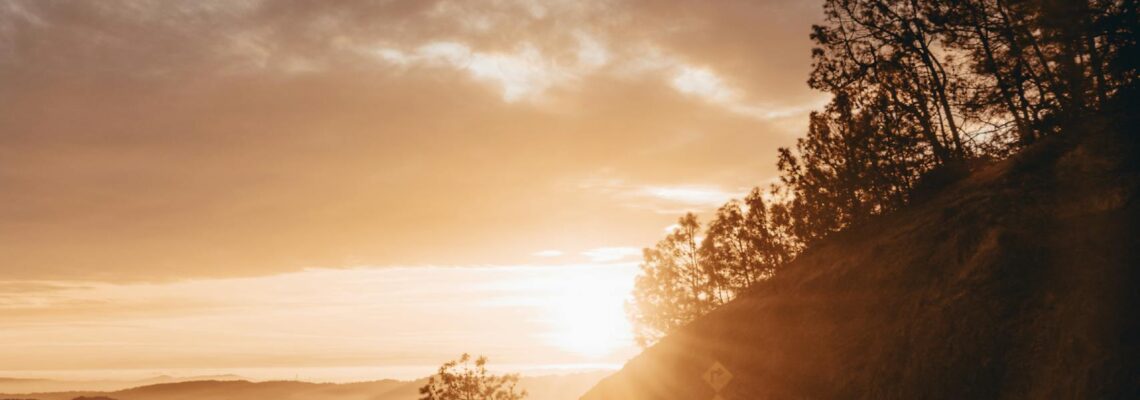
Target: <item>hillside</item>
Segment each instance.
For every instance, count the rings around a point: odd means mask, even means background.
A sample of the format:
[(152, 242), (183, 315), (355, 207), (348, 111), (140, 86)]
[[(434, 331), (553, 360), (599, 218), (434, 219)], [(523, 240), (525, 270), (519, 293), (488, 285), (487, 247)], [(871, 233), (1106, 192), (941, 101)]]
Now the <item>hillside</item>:
[[(0, 394), (0, 399), (71, 400), (81, 396), (92, 397), (106, 397), (118, 400), (259, 400), (267, 399), (284, 400), (404, 400), (418, 398), (418, 388), (424, 385), (426, 379), (411, 381), (387, 380), (338, 384), (284, 381), (253, 382), (242, 380), (207, 380), (147, 385), (116, 391), (87, 391), (22, 394)], [(543, 400), (574, 399), (608, 373), (605, 372), (588, 372), (574, 374), (526, 377), (520, 379), (519, 385), (532, 394), (528, 399)]]
[(149, 385), (109, 392), (89, 391), (24, 394), (6, 396), (42, 400), (70, 400), (79, 396), (95, 397), (103, 396), (121, 400), (139, 399), (152, 400), (229, 399), (260, 399), (264, 398), (285, 399), (335, 399), (339, 400), (390, 399), (401, 399), (416, 394), (416, 382), (388, 380), (347, 384), (327, 384), (293, 381), (273, 381), (265, 382), (204, 380), (198, 381)]
[(716, 361), (734, 375), (720, 393), (724, 399), (885, 398), (1140, 398), (1140, 218), (1137, 135), (1134, 121), (1114, 125), (1102, 120), (1091, 120), (1005, 160), (981, 167), (927, 195), (907, 208), (831, 237), (813, 247), (769, 281), (761, 283), (732, 302), (669, 335), (592, 389), (583, 399), (712, 399), (716, 393), (700, 377)]
[(236, 375), (220, 375), (180, 377), (161, 375), (145, 379), (137, 380), (66, 380), (15, 378), (0, 378), (0, 393), (28, 393), (61, 392), (75, 390), (98, 391), (115, 391), (135, 387), (167, 383), (210, 380), (219, 381), (228, 381), (245, 379)]

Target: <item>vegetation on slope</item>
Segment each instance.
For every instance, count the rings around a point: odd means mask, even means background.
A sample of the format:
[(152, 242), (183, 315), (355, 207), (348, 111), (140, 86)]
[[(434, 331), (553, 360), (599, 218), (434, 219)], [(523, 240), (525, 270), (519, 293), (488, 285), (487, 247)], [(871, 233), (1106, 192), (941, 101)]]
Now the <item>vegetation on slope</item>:
[(708, 399), (716, 392), (700, 378), (715, 361), (735, 376), (719, 394), (725, 399), (840, 398), (1140, 398), (1140, 252), (1140, 137), (1131, 102), (1121, 102), (1120, 108), (1084, 120), (1006, 160), (989, 164), (896, 212), (881, 216), (820, 241), (770, 279), (755, 285), (737, 299), (674, 331), (593, 389), (584, 399)]
[(646, 252), (629, 312), (644, 345), (731, 300), (756, 282), (777, 274), (786, 261), (832, 234), (902, 208), (926, 192), (993, 160), (1001, 160), (1047, 137), (1079, 133), (1066, 128), (1121, 109), (1131, 112), (1140, 62), (1137, 31), (1140, 26), (1136, 1), (978, 0), (939, 1), (919, 0), (826, 0), (823, 24), (812, 28), (814, 64), (808, 85), (833, 95), (830, 104), (811, 115), (808, 133), (792, 148), (779, 150), (780, 185), (754, 191), (743, 203), (733, 201), (720, 210), (704, 232), (693, 214), (682, 217), (677, 230)]

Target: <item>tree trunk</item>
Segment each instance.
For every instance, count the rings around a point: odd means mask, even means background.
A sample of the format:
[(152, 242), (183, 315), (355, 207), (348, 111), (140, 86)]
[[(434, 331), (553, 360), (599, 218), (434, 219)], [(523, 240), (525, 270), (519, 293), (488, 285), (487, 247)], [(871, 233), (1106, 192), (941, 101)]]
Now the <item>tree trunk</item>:
[[(1026, 125), (1026, 121), (1022, 114), (1022, 110), (1018, 109), (1013, 102), (1011, 90), (1010, 86), (1000, 70), (993, 53), (989, 38), (981, 24), (981, 20), (975, 20), (974, 28), (984, 53), (986, 62), (997, 83), (1002, 101), (1014, 119), (1020, 143), (1027, 145), (1032, 142), (1032, 134)], [(983, 19), (986, 11), (983, 2), (980, 11)]]

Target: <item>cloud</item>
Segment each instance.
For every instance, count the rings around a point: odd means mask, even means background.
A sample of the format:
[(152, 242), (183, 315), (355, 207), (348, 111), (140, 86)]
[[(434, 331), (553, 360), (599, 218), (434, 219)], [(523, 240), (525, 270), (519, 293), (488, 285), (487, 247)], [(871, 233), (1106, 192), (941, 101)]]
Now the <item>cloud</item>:
[(657, 213), (675, 215), (687, 212), (701, 212), (717, 208), (732, 199), (744, 197), (749, 189), (743, 188), (730, 190), (717, 185), (705, 184), (635, 184), (619, 178), (601, 176), (583, 180), (579, 184), (579, 188), (584, 191), (603, 194), (628, 207), (651, 210)]
[(780, 119), (803, 114), (822, 107), (826, 102), (827, 97), (821, 97), (815, 101), (800, 105), (780, 107), (766, 106), (758, 104), (751, 104), (744, 100), (741, 91), (726, 84), (719, 76), (709, 69), (683, 65), (678, 68), (671, 82), (674, 88), (683, 93), (697, 96), (712, 104), (722, 107), (731, 112), (763, 120)]
[[(0, 6), (0, 176), (0, 275), (7, 279), (156, 280), (255, 275), (298, 270), (309, 265), (519, 263), (532, 258), (526, 248), (589, 249), (613, 243), (651, 243), (677, 212), (705, 208), (775, 175), (774, 148), (789, 145), (817, 96), (801, 84), (809, 66), (806, 31), (817, 6), (800, 2), (484, 1), (209, 1), (188, 3), (152, 1), (54, 2), (12, 0)], [(596, 178), (620, 178), (619, 184), (585, 190), (577, 183)]]
[(680, 186), (646, 186), (641, 188), (640, 191), (644, 196), (681, 204), (697, 206), (714, 207), (721, 205), (734, 198), (740, 197), (743, 193), (739, 191), (727, 191), (721, 188), (715, 186), (701, 185), (682, 185)]
[(714, 73), (707, 69), (688, 66), (682, 66), (674, 77), (671, 82), (675, 88), (683, 93), (700, 96), (711, 102), (718, 103), (727, 103), (732, 101), (737, 95), (731, 88), (727, 87), (723, 81)]
[(554, 85), (566, 82), (578, 73), (574, 68), (553, 65), (532, 45), (522, 44), (512, 53), (489, 53), (475, 51), (465, 44), (454, 42), (432, 42), (416, 48), (414, 52), (406, 53), (398, 49), (382, 48), (374, 51), (378, 57), (385, 61), (404, 67), (412, 67), (417, 65), (436, 66), (445, 66), (468, 73), (473, 79), (490, 83), (499, 87), (504, 101), (513, 102), (539, 95)]
[(543, 250), (532, 253), (533, 256), (546, 258), (559, 257), (565, 254), (559, 250)]
[(634, 247), (602, 247), (585, 251), (580, 254), (586, 257), (592, 262), (597, 262), (601, 263), (625, 260), (632, 257), (636, 257), (641, 255), (641, 249)]
[[(565, 306), (583, 294), (598, 292), (591, 298), (604, 300), (583, 311), (624, 324), (621, 296), (629, 290), (636, 267), (628, 264), (604, 265), (544, 265), (322, 269), (248, 278), (200, 279), (161, 283), (42, 282), (50, 291), (32, 291), (6, 284), (0, 287), (0, 298), (17, 295), (24, 299), (18, 303), (0, 303), (0, 353), (5, 354), (5, 362), (21, 369), (53, 369), (65, 364), (72, 369), (193, 369), (271, 367), (354, 367), (380, 364), (413, 367), (398, 378), (415, 378), (431, 374), (438, 362), (476, 347), (502, 363), (529, 365), (616, 363), (636, 351), (627, 332), (598, 338), (606, 353), (596, 357), (574, 352), (576, 343), (556, 340), (572, 325), (590, 316), (571, 315)], [(292, 369), (285, 368), (263, 379), (292, 379)]]
[[(576, 321), (601, 315), (610, 330), (623, 330), (620, 304), (636, 272), (636, 249), (612, 244), (653, 244), (682, 211), (707, 211), (776, 175), (774, 151), (804, 131), (807, 111), (824, 98), (803, 85), (810, 65), (808, 27), (819, 15), (819, 3), (794, 0), (650, 1), (419, 0), (310, 2), (259, 0), (62, 2), (13, 0), (0, 2), (0, 215), (0, 348), (6, 363), (27, 368), (236, 368), (244, 366), (414, 365), (406, 377), (430, 374), (432, 365), (476, 346), (499, 362), (597, 362), (621, 362), (623, 348), (596, 345), (598, 336), (613, 334)], [(592, 265), (529, 265), (537, 256), (558, 263), (589, 259)], [(499, 267), (439, 268), (431, 265), (490, 265)], [(358, 265), (406, 265), (399, 268), (351, 268)]]
[(19, 295), (31, 293), (38, 294), (48, 293), (72, 289), (78, 287), (73, 284), (62, 284), (53, 282), (31, 281), (0, 281), (0, 295)]

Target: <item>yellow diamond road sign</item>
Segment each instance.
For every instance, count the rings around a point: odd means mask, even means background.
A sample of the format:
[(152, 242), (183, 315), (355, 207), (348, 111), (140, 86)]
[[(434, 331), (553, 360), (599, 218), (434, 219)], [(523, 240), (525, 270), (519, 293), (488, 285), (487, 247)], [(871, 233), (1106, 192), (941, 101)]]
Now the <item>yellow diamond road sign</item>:
[(718, 362), (714, 362), (714, 364), (701, 376), (714, 390), (719, 391), (729, 383), (733, 377), (733, 376), (723, 365)]

